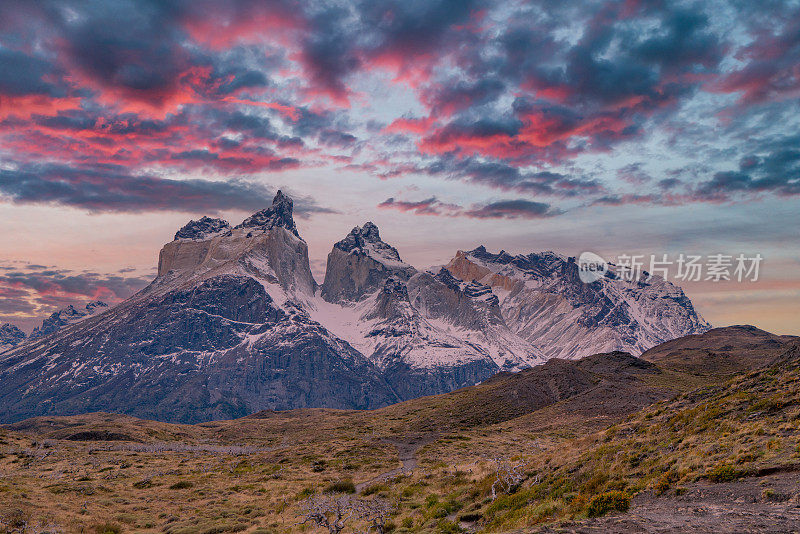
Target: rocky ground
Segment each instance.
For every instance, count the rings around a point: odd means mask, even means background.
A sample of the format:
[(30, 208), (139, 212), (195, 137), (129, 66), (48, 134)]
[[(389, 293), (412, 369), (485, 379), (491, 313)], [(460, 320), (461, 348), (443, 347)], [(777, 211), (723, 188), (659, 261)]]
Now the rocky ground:
[(658, 495), (651, 491), (643, 492), (633, 498), (629, 512), (596, 519), (551, 525), (535, 530), (542, 533), (605, 533), (609, 534), (638, 533), (733, 533), (754, 532), (775, 533), (800, 532), (800, 473), (790, 472), (760, 477), (751, 477), (727, 483), (715, 483), (705, 482), (690, 484), (680, 490), (680, 494)]
[[(709, 333), (700, 343), (725, 350), (682, 348), (681, 369), (670, 367), (672, 352), (643, 361), (617, 352), (573, 362), (559, 361), (516, 374), (501, 374), (483, 384), (443, 395), (418, 399), (371, 411), (315, 409), (261, 412), (245, 418), (188, 425), (156, 422), (103, 413), (66, 417), (40, 417), (0, 427), (0, 532), (212, 534), (226, 532), (270, 533), (327, 531), (316, 518), (335, 519), (336, 510), (342, 510), (343, 533), (365, 532), (379, 520), (384, 532), (790, 532), (800, 530), (800, 471), (800, 346), (796, 340), (764, 340), (772, 349), (754, 347), (751, 335)], [(744, 351), (752, 355), (743, 370), (718, 375), (719, 361), (742, 362)], [(698, 364), (686, 369), (685, 360)]]

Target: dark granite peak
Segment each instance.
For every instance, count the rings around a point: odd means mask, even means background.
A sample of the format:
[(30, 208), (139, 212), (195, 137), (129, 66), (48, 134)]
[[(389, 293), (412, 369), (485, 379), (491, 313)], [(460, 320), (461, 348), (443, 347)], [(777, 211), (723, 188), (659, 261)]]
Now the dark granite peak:
[(293, 218), (293, 202), (291, 198), (285, 195), (282, 191), (278, 190), (273, 200), (272, 206), (259, 211), (247, 218), (234, 228), (247, 228), (260, 229), (265, 231), (277, 227), (282, 227), (292, 232), (295, 236), (300, 237)]
[(201, 217), (198, 221), (192, 220), (179, 230), (174, 236), (174, 240), (183, 239), (204, 240), (217, 235), (229, 234), (231, 227), (229, 223), (223, 219), (213, 218), (206, 216)]

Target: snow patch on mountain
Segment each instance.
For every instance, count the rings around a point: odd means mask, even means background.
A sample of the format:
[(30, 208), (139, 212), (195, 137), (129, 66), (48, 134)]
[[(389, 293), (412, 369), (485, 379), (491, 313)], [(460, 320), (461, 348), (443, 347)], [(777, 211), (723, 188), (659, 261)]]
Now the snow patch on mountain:
[(9, 323), (0, 325), (0, 353), (7, 351), (25, 341), (26, 335), (23, 331), (14, 325)]
[(226, 220), (204, 216), (197, 221), (192, 220), (176, 232), (173, 240), (205, 240), (217, 236), (231, 234), (231, 226)]
[(682, 336), (706, 331), (711, 327), (698, 313), (680, 288), (656, 276), (649, 280), (645, 274), (637, 281), (622, 281), (610, 272), (598, 282), (586, 284), (579, 279), (575, 260), (552, 252), (533, 253), (513, 256), (503, 251), (494, 255), (481, 246), (470, 252), (459, 251), (446, 268), (462, 280), (490, 286), (498, 298), (503, 318), (511, 330), (537, 347), (549, 358), (556, 357), (574, 359), (596, 353), (620, 350), (638, 354), (659, 343)]
[(74, 324), (94, 315), (101, 313), (109, 308), (108, 304), (101, 301), (94, 301), (87, 304), (82, 308), (75, 308), (72, 304), (55, 312), (43, 321), (42, 325), (35, 328), (28, 339), (33, 340), (53, 333), (69, 325)]

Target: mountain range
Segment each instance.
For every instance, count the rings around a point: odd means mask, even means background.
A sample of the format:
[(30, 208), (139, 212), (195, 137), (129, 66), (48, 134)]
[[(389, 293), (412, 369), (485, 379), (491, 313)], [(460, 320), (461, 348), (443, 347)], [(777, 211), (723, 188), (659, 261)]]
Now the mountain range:
[(479, 383), (500, 372), (524, 370), (554, 358), (573, 360), (592, 354), (623, 351), (636, 355), (666, 341), (710, 329), (680, 288), (656, 276), (626, 282), (610, 274), (588, 285), (580, 280), (575, 259), (550, 252), (516, 255), (488, 252), (485, 247), (458, 252), (446, 266), (422, 271), (403, 261), (397, 249), (385, 242), (373, 222), (356, 227), (330, 250), (324, 281), (320, 286), (310, 271), (307, 247), (293, 219), (293, 201), (279, 191), (272, 204), (236, 225), (208, 216), (184, 225), (160, 251), (157, 277), (146, 288), (113, 308), (94, 302), (81, 311), (71, 307), (48, 318), (28, 339), (10, 324), (0, 328), (0, 421), (14, 421), (37, 415), (82, 413), (102, 410), (173, 422), (194, 422), (238, 417), (266, 409), (280, 410), (309, 407), (368, 409)]

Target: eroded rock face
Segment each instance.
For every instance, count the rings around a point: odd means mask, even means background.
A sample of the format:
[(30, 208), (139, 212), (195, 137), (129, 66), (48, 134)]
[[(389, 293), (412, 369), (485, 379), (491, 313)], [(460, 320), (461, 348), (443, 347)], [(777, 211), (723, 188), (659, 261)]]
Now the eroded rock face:
[[(158, 276), (200, 280), (220, 274), (229, 273), (252, 276), (280, 286), (283, 290), (292, 294), (313, 295), (317, 286), (310, 269), (307, 245), (299, 236), (292, 216), (293, 202), (279, 191), (274, 200), (272, 206), (249, 217), (241, 224), (230, 230), (228, 222), (206, 222), (201, 229), (194, 228), (198, 223), (191, 223), (178, 232), (195, 238), (177, 239), (165, 245), (159, 253)], [(220, 228), (212, 233), (209, 228)]]
[(580, 280), (575, 260), (550, 252), (513, 256), (504, 252), (492, 255), (483, 246), (469, 252), (460, 251), (446, 268), (461, 280), (488, 285), (500, 295), (499, 304), (503, 318), (510, 329), (542, 350), (548, 358), (556, 357), (574, 359), (600, 352), (625, 351), (637, 355), (662, 342), (691, 334), (704, 332), (711, 327), (698, 313), (680, 288), (658, 277), (627, 282), (618, 279), (611, 273), (597, 282), (586, 284)]
[(226, 221), (222, 219), (212, 218), (205, 216), (196, 221), (192, 220), (179, 230), (175, 235), (174, 240), (188, 239), (193, 240), (203, 240), (220, 235), (229, 235), (231, 230), (231, 225)]
[(293, 201), (279, 190), (273, 200), (273, 205), (254, 214), (246, 219), (240, 224), (235, 227), (238, 229), (247, 229), (249, 233), (262, 232), (278, 227), (286, 229), (299, 238), (299, 234), (293, 219)]
[(0, 325), (0, 353), (15, 347), (24, 341), (27, 337), (25, 333), (13, 324), (7, 323)]
[(322, 286), (322, 297), (330, 302), (355, 302), (381, 288), (385, 280), (391, 277), (406, 280), (416, 272), (412, 266), (402, 261), (396, 249), (383, 241), (380, 236), (378, 228), (372, 222), (367, 222), (361, 227), (356, 227), (342, 240), (336, 243), (328, 257), (325, 280)]
[(193, 422), (242, 416), (264, 409), (286, 409), (302, 407), (374, 408), (399, 401), (375, 368), (363, 356), (295, 308), (277, 306), (261, 283), (248, 276), (222, 275), (203, 280), (199, 285), (132, 300), (115, 309), (116, 314), (90, 318), (73, 327), (67, 336), (53, 336), (2, 362), (0, 369), (0, 421), (18, 420), (35, 415), (79, 413), (102, 410), (174, 422)]
[(88, 303), (84, 308), (76, 308), (72, 305), (51, 314), (48, 318), (44, 320), (41, 326), (35, 328), (31, 334), (29, 339), (34, 339), (51, 334), (59, 330), (68, 325), (76, 323), (96, 314), (108, 309), (108, 305), (100, 300)]

